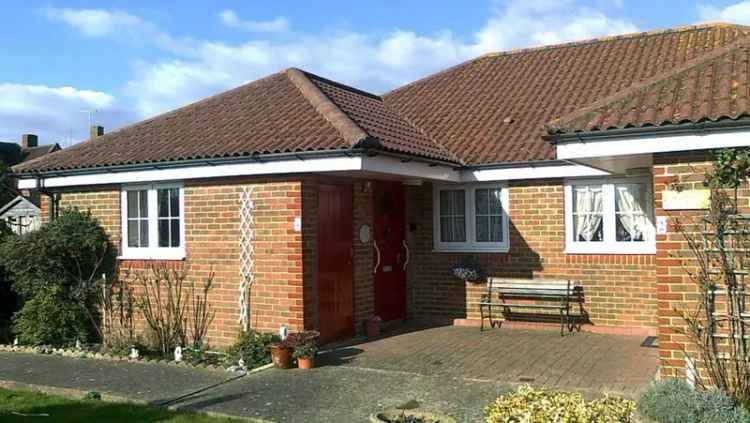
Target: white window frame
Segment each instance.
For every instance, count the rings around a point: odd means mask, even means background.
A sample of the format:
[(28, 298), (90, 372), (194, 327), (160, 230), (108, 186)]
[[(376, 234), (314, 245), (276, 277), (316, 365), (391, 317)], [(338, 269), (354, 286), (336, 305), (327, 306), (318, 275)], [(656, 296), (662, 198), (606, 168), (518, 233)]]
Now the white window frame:
[[(433, 186), (433, 230), (434, 250), (442, 252), (508, 252), (510, 247), (509, 234), (509, 197), (507, 183), (483, 183), (481, 184), (441, 184)], [(484, 189), (490, 188), (501, 189), (502, 223), (502, 242), (476, 242), (475, 189)], [(441, 190), (465, 190), (465, 202), (466, 242), (441, 242), (440, 223), (440, 194)]]
[[(128, 185), (123, 185), (121, 189), (121, 228), (122, 235), (121, 240), (122, 250), (121, 259), (166, 260), (183, 260), (186, 256), (184, 186), (180, 181), (172, 183), (163, 183)], [(179, 202), (180, 212), (179, 217), (180, 245), (176, 247), (158, 247), (158, 189), (179, 188)], [(128, 247), (128, 224), (127, 220), (128, 202), (127, 195), (129, 191), (138, 191), (147, 189), (149, 236), (148, 247)]]
[[(653, 189), (651, 175), (645, 176), (614, 178), (578, 179), (568, 179), (564, 180), (565, 236), (566, 241), (565, 253), (570, 254), (656, 254), (653, 202)], [(620, 184), (635, 184), (644, 184), (646, 198), (645, 211), (652, 225), (649, 231), (644, 234), (645, 240), (641, 242), (623, 241), (616, 241), (615, 185)], [(603, 240), (591, 242), (576, 241), (573, 231), (573, 188), (577, 185), (601, 185), (603, 198), (603, 215), (602, 219), (603, 231)]]

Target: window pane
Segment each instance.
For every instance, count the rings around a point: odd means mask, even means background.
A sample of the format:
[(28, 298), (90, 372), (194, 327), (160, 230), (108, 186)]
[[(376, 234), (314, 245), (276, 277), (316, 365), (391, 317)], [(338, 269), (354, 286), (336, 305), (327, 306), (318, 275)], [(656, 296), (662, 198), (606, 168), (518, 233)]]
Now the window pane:
[(603, 194), (601, 185), (578, 185), (573, 187), (573, 222), (574, 240), (581, 242), (599, 242), (603, 241)]
[(157, 191), (158, 209), (158, 217), (170, 217), (169, 208), (169, 190), (160, 189)]
[(490, 219), (490, 237), (489, 242), (503, 242), (503, 237), (502, 216), (492, 216)]
[(148, 220), (140, 220), (139, 223), (139, 232), (140, 236), (139, 241), (139, 247), (147, 247), (149, 246), (148, 241), (148, 230), (149, 224)]
[(139, 192), (137, 191), (127, 191), (127, 218), (134, 218), (138, 217), (138, 210), (139, 210), (138, 206)]
[(645, 187), (641, 184), (617, 184), (615, 188), (616, 222), (616, 237), (617, 241), (624, 241), (643, 242), (649, 229), (652, 225), (645, 212), (646, 208)]
[(172, 219), (171, 222), (171, 247), (179, 247), (180, 245), (180, 231), (179, 226), (180, 222), (179, 219)]
[(148, 217), (148, 200), (147, 196), (148, 192), (147, 190), (140, 190), (142, 191), (138, 191), (139, 195), (139, 201), (140, 217)]
[(501, 215), (502, 213), (501, 195), (502, 189), (492, 189), (489, 196), (490, 202), (490, 208), (489, 213), (495, 215)]
[(169, 221), (168, 219), (160, 219), (158, 223), (158, 229), (159, 247), (170, 247), (170, 236), (169, 232), (170, 228)]
[(478, 242), (487, 242), (491, 241), (490, 232), (490, 216), (476, 216), (476, 238)]
[(465, 190), (442, 190), (440, 193), (440, 237), (442, 242), (466, 242), (465, 199)]
[(172, 217), (180, 217), (179, 196), (179, 188), (171, 188), (170, 191), (170, 212)]
[(475, 192), (475, 210), (477, 215), (484, 215), (488, 214), (489, 210), (489, 190), (485, 189), (476, 189)]
[(130, 220), (127, 222), (128, 228), (127, 226), (128, 236), (128, 247), (139, 247), (139, 237), (138, 220)]

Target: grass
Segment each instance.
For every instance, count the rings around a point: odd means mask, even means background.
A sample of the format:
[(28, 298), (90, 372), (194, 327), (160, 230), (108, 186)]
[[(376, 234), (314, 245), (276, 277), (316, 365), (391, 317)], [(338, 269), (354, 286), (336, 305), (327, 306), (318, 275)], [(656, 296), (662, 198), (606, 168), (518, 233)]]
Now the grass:
[[(33, 421), (42, 422), (68, 423), (79, 422), (152, 422), (175, 423), (224, 423), (247, 422), (248, 420), (233, 419), (209, 416), (204, 414), (184, 412), (176, 412), (150, 406), (125, 403), (117, 403), (94, 400), (72, 400), (57, 396), (48, 395), (40, 393), (0, 389), (0, 422), (29, 422)], [(34, 415), (46, 414), (50, 417), (23, 416), (15, 413)]]

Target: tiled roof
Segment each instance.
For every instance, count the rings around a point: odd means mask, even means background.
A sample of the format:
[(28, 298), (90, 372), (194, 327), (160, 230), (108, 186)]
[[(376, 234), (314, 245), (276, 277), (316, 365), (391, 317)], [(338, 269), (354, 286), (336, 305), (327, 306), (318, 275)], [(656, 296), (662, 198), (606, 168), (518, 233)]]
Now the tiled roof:
[(733, 43), (687, 63), (665, 74), (617, 93), (549, 124), (546, 130), (553, 135), (578, 132), (605, 131), (616, 129), (668, 126), (709, 121), (736, 120), (750, 116), (750, 39), (741, 39)]
[(198, 159), (225, 158), (264, 154), (347, 149), (365, 146), (441, 160), (450, 160), (451, 156), (409, 124), (387, 109), (379, 97), (294, 69), (284, 71), (161, 115), (106, 134), (52, 154), (14, 167), (14, 172), (48, 171), (65, 170)]
[[(546, 123), (555, 122), (552, 131), (568, 130), (556, 123), (570, 122), (572, 130), (596, 129), (598, 120), (608, 125), (650, 124), (651, 116), (672, 116), (670, 122), (740, 116), (748, 106), (747, 86), (746, 49), (739, 47), (750, 34), (750, 27), (725, 24), (711, 24), (634, 34), (485, 55), (397, 89), (379, 97), (293, 68), (108, 134), (101, 137), (14, 167), (17, 172), (65, 170), (174, 161), (366, 147), (470, 165), (555, 159), (554, 146), (543, 139)], [(679, 106), (679, 111), (669, 110), (670, 88), (673, 95), (672, 109)]]
[(749, 34), (750, 28), (724, 24), (706, 25), (628, 35), (486, 55), (405, 86), (384, 95), (386, 103), (467, 164), (473, 165), (519, 161), (547, 160), (555, 158), (554, 146), (542, 139), (545, 124), (630, 87), (671, 70)]

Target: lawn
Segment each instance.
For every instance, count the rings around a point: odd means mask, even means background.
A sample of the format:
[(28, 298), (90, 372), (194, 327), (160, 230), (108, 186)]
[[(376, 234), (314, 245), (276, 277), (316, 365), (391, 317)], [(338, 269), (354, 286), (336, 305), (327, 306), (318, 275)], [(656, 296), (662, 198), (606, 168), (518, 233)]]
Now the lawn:
[(5, 422), (53, 422), (57, 423), (90, 422), (149, 422), (172, 423), (224, 423), (247, 422), (247, 420), (214, 417), (202, 414), (170, 411), (150, 406), (121, 403), (116, 403), (93, 400), (71, 400), (60, 397), (33, 392), (15, 391), (0, 389), (0, 421)]

